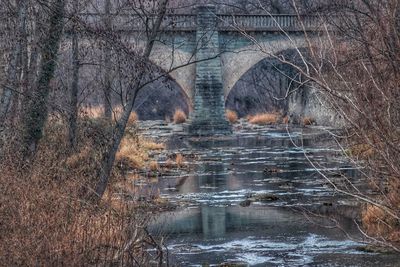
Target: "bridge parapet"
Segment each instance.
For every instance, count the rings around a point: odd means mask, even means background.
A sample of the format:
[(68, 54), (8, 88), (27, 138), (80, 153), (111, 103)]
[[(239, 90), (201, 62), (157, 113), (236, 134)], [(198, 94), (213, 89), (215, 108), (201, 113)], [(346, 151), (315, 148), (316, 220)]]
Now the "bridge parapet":
[[(315, 31), (320, 25), (318, 17), (314, 16), (280, 15), (234, 15), (216, 14), (217, 28), (218, 31), (256, 31), (267, 32), (286, 31), (290, 32), (299, 31)], [(162, 30), (170, 32), (184, 32), (197, 30), (197, 14), (170, 14), (165, 16), (162, 26)], [(145, 19), (137, 15), (123, 14), (112, 14), (112, 19), (113, 29), (117, 31), (130, 32), (143, 31), (146, 27), (151, 18)], [(86, 13), (80, 15), (81, 19), (89, 25), (94, 24), (98, 25), (105, 21), (106, 15), (98, 13)]]
[(317, 29), (318, 25), (318, 18), (314, 16), (307, 16), (287, 15), (218, 15), (219, 21), (218, 30), (223, 31), (266, 31), (264, 32), (273, 31), (301, 31), (305, 30), (308, 31)]

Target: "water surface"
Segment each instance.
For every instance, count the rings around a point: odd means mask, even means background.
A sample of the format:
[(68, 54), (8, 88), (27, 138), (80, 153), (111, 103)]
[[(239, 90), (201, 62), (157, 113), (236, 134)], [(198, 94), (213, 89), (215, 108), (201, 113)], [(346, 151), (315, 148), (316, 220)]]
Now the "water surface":
[[(170, 154), (182, 153), (187, 160), (188, 167), (180, 175), (168, 175), (160, 178), (157, 186), (160, 190), (162, 197), (179, 206), (175, 211), (161, 213), (155, 219), (150, 230), (166, 237), (171, 264), (179, 266), (201, 266), (216, 265), (226, 262), (242, 262), (252, 266), (374, 266), (399, 266), (400, 262), (395, 255), (389, 255), (366, 253), (360, 250), (362, 240), (356, 225), (358, 210), (352, 199), (335, 192), (327, 179), (322, 177), (321, 172), (334, 181), (341, 182), (345, 177), (357, 185), (363, 186), (357, 175), (357, 171), (344, 159), (327, 130), (322, 128), (305, 129), (248, 128), (236, 129), (234, 135), (227, 137), (195, 138), (184, 135), (178, 131), (171, 136), (169, 127), (154, 127), (145, 131), (149, 136), (168, 139)], [(167, 159), (163, 156), (159, 158), (162, 165)], [(257, 196), (266, 196), (273, 199), (258, 199)]]

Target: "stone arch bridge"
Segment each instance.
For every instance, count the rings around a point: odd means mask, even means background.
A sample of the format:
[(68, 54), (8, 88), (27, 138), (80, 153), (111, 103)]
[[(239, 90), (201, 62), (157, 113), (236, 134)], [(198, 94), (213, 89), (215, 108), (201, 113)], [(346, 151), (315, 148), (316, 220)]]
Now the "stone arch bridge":
[[(217, 14), (214, 6), (209, 5), (197, 7), (197, 14), (181, 15), (167, 15), (164, 20), (162, 34), (156, 42), (151, 55), (151, 61), (169, 74), (180, 86), (191, 103), (193, 110), (190, 115), (189, 132), (196, 135), (227, 134), (231, 132), (231, 128), (225, 117), (225, 100), (236, 83), (246, 72), (263, 59), (287, 50), (305, 46), (305, 32), (318, 32), (317, 18), (310, 16), (302, 16), (301, 21), (297, 15), (225, 15)], [(138, 19), (137, 28), (132, 28), (132, 17), (119, 15), (118, 22), (118, 30), (132, 35), (134, 40), (136, 35), (141, 29), (141, 23)], [(136, 42), (140, 42), (138, 36)]]

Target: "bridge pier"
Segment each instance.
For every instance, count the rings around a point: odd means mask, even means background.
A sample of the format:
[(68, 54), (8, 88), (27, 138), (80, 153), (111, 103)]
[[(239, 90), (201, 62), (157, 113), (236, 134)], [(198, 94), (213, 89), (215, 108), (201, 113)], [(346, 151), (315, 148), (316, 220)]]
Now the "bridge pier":
[(196, 55), (196, 73), (194, 103), (194, 109), (190, 117), (190, 124), (188, 128), (190, 135), (207, 136), (217, 134), (228, 134), (232, 133), (231, 127), (225, 116), (225, 106), (224, 93), (222, 79), (222, 70), (220, 58), (218, 24), (215, 6), (200, 6), (197, 11), (197, 28), (196, 37), (198, 48)]

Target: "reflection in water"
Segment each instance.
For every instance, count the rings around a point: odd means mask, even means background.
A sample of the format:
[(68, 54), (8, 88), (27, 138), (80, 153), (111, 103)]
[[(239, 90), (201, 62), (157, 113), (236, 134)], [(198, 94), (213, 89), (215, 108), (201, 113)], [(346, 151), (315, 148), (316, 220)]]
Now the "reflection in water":
[(214, 238), (218, 238), (226, 236), (226, 217), (227, 219), (226, 207), (219, 207), (201, 206), (202, 228), (202, 232), (205, 239)]
[[(191, 162), (191, 172), (184, 176), (162, 178), (158, 184), (163, 196), (171, 201), (183, 206), (175, 211), (160, 214), (155, 220), (150, 230), (163, 233), (168, 239), (169, 250), (172, 254), (172, 262), (182, 266), (194, 266), (204, 264), (216, 264), (228, 261), (244, 261), (253, 266), (374, 266), (378, 260), (381, 266), (398, 266), (400, 261), (389, 255), (377, 255), (362, 253), (356, 249), (360, 244), (352, 241), (327, 218), (307, 218), (302, 211), (306, 209), (317, 210), (331, 206), (337, 208), (329, 213), (341, 223), (342, 229), (355, 237), (359, 237), (353, 218), (344, 216), (346, 212), (338, 213), (338, 200), (345, 201), (344, 196), (339, 196), (333, 192), (329, 185), (310, 165), (308, 158), (319, 168), (332, 170), (325, 173), (329, 175), (345, 174), (356, 180), (356, 173), (338, 154), (323, 135), (313, 133), (302, 136), (296, 132), (289, 136), (286, 132), (272, 131), (260, 131), (258, 132), (241, 132), (232, 137), (209, 140), (193, 139), (189, 138), (178, 144), (187, 144), (183, 148), (173, 142), (171, 147), (186, 155), (194, 154), (200, 158)], [(278, 201), (254, 201), (248, 205), (239, 205), (244, 201), (261, 194), (269, 194), (277, 197)], [(341, 208), (347, 210), (354, 213), (354, 207)], [(295, 144), (305, 146), (298, 149)], [(303, 155), (306, 150), (307, 158)]]

